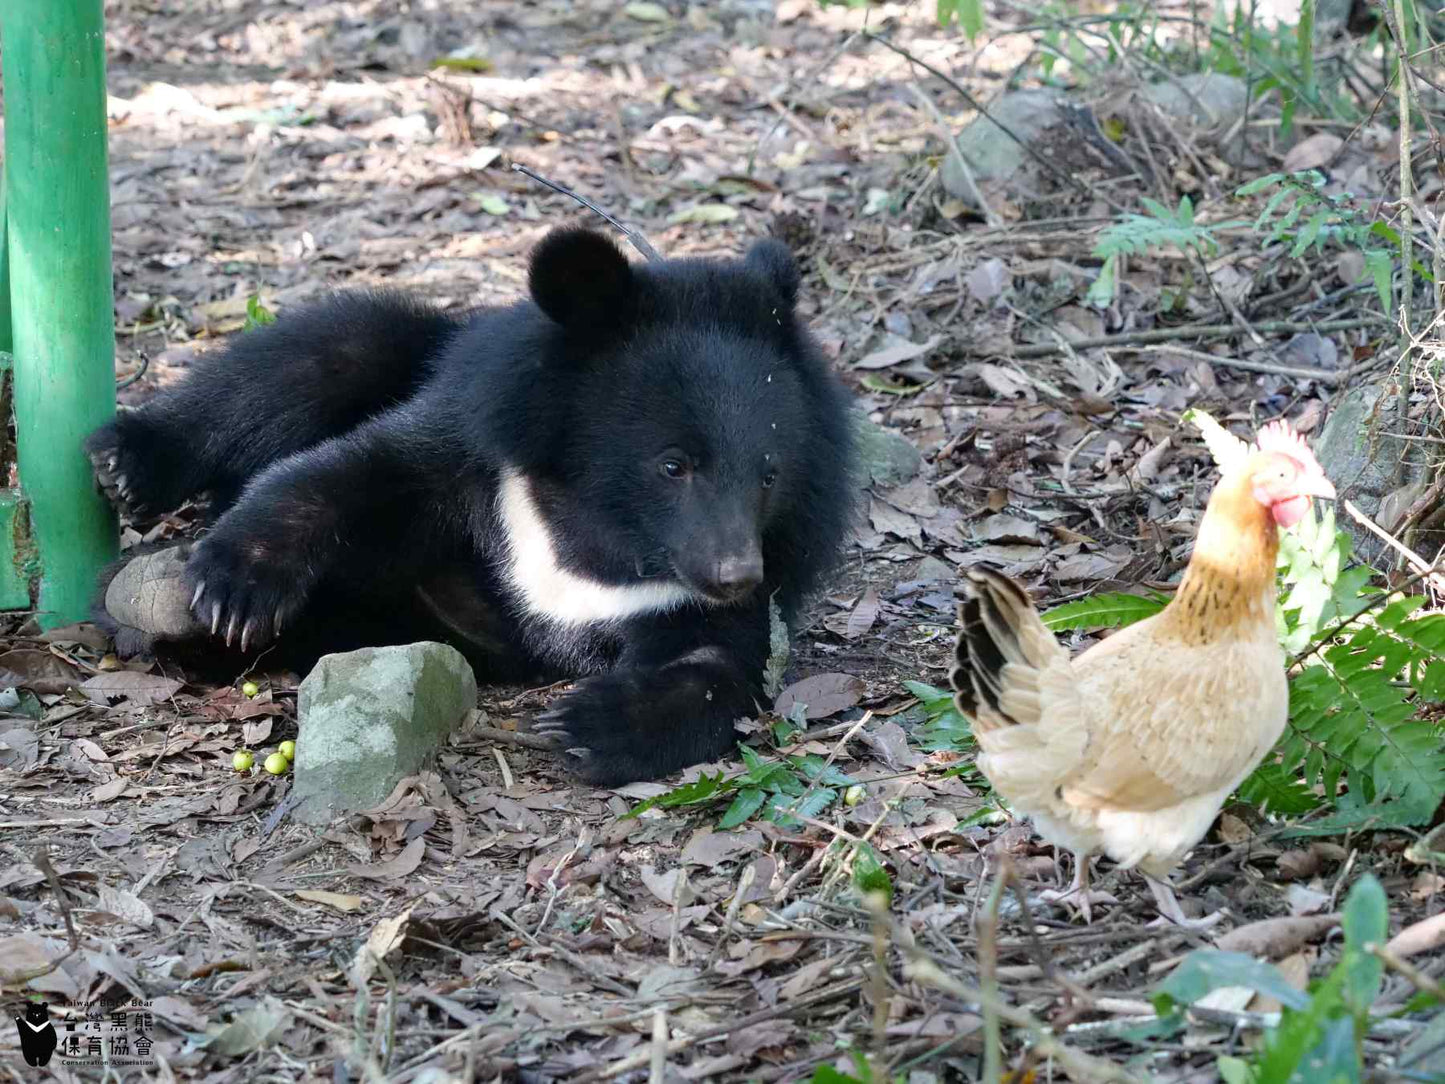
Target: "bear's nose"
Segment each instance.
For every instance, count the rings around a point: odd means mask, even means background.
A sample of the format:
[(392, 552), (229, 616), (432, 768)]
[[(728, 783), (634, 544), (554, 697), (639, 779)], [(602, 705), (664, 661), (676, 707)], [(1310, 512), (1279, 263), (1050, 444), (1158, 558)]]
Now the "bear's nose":
[(725, 557), (719, 561), (715, 573), (715, 583), (730, 593), (740, 594), (759, 585), (763, 578), (763, 561), (760, 553), (751, 553), (742, 555)]

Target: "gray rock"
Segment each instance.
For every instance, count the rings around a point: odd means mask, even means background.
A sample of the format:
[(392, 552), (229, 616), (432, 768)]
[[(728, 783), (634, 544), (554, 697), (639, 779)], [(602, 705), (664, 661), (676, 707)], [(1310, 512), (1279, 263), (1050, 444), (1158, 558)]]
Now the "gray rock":
[(430, 761), (453, 728), (476, 706), (477, 688), (471, 667), (456, 649), (433, 641), (374, 648), (324, 656), (299, 687), (294, 791), (296, 819), (308, 824), (325, 824), (336, 817), (377, 806), (405, 776), (415, 773)]
[(855, 421), (858, 451), (865, 476), (861, 484), (888, 487), (900, 485), (917, 476), (922, 464), (922, 455), (912, 443), (895, 431), (877, 425), (860, 413), (856, 413)]
[[(1406, 486), (1418, 486), (1424, 479), (1427, 469), (1423, 444), (1387, 435), (1400, 430), (1397, 394), (1381, 385), (1366, 385), (1349, 390), (1337, 404), (1314, 444), (1314, 453), (1342, 499), (1351, 499), (1367, 516), (1378, 517), (1386, 497)], [(1342, 511), (1337, 514), (1337, 523), (1351, 534), (1356, 554), (1372, 563), (1381, 557), (1386, 546)], [(1403, 460), (1406, 466), (1403, 478), (1397, 478), (1397, 465)]]
[(1158, 106), (1168, 115), (1197, 127), (1215, 130), (1227, 129), (1243, 116), (1247, 105), (1247, 88), (1244, 81), (1231, 75), (1207, 72), (1186, 75), (1152, 84), (1143, 90), (1144, 99)]
[[(1046, 130), (1064, 120), (1061, 92), (1047, 89), (1026, 89), (1007, 93), (986, 107), (997, 123), (984, 116), (977, 117), (960, 132), (955, 142), (978, 182), (1011, 182), (1026, 168), (1037, 168), (1021, 144), (1000, 130), (999, 124), (1004, 125), (1025, 144), (1036, 145)], [(953, 155), (945, 155), (940, 171), (940, 179), (949, 195), (973, 205), (973, 193)]]
[(1248, 89), (1244, 80), (1225, 74), (1206, 72), (1186, 75), (1152, 84), (1143, 90), (1142, 97), (1157, 106), (1183, 129), (1195, 130), (1186, 138), (1212, 144), (1223, 159), (1232, 164), (1240, 164), (1247, 156), (1242, 132), (1237, 123), (1245, 114), (1248, 101)]

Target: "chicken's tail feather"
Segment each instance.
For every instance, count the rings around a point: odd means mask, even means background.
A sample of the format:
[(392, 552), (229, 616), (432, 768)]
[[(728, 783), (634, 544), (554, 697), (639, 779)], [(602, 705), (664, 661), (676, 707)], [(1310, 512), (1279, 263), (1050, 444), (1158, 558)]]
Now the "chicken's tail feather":
[(1039, 721), (1040, 706), (1039, 672), (1057, 661), (1064, 651), (1041, 620), (1029, 596), (1015, 581), (996, 571), (980, 568), (967, 571), (963, 585), (964, 600), (959, 609), (960, 628), (955, 647), (955, 664), (950, 673), (957, 709), (980, 731)]

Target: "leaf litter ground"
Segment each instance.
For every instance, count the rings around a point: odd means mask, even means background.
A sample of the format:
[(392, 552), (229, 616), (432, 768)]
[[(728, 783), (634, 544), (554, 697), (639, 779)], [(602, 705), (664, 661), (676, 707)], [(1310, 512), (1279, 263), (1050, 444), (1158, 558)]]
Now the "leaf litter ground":
[[(1227, 988), (1177, 1032), (1151, 1025), (1153, 991), (1203, 935), (1155, 927), (1139, 881), (1104, 872), (1094, 926), (995, 886), (1053, 881), (1056, 861), (1027, 828), (997, 817), (964, 756), (929, 748), (924, 710), (905, 682), (945, 685), (956, 571), (985, 560), (1041, 588), (1042, 601), (1167, 586), (1182, 567), (1211, 478), (1209, 454), (1176, 424), (1188, 405), (1241, 421), (1285, 409), (1311, 430), (1372, 351), (1362, 331), (1251, 340), (1226, 305), (1258, 321), (1353, 320), (1362, 297), (1329, 269), (1267, 261), (1248, 234), (1222, 239), (1210, 291), (1184, 259), (1137, 259), (1108, 318), (1082, 304), (1082, 260), (1127, 184), (1087, 201), (1073, 191), (986, 191), (1008, 225), (980, 224), (938, 188), (937, 110), (961, 122), (965, 107), (934, 83), (925, 109), (906, 60), (847, 39), (861, 15), (794, 2), (693, 5), (570, 3), (439, 5), (113, 0), (108, 6), (119, 372), (145, 372), (121, 397), (139, 403), (246, 320), (251, 297), (279, 313), (330, 287), (388, 284), (456, 306), (512, 298), (523, 288), (526, 251), (548, 227), (588, 216), (505, 167), (520, 160), (638, 224), (664, 253), (737, 251), (748, 238), (777, 230), (805, 259), (805, 311), (872, 418), (922, 452), (921, 470), (874, 482), (847, 568), (796, 640), (779, 713), (806, 702), (808, 729), (784, 744), (865, 786), (810, 817), (718, 828), (723, 805), (621, 816), (660, 786), (605, 792), (570, 785), (547, 754), (495, 736), (523, 730), (556, 689), (491, 689), (431, 772), (406, 781), (377, 809), (317, 835), (284, 819), (285, 778), (235, 773), (231, 753), (295, 737), (295, 676), (257, 670), (214, 688), (169, 667), (115, 669), (87, 625), (41, 634), (14, 622), (0, 647), (0, 686), (21, 689), (0, 720), (1, 978), (13, 995), (25, 973), (61, 962), (27, 989), (57, 1004), (131, 999), (155, 1015), (145, 1073), (156, 1079), (803, 1079), (825, 1064), (854, 1072), (853, 1050), (915, 1081), (976, 1077), (986, 1030), (972, 987), (996, 982), (1008, 1025), (1004, 1065), (1016, 1065), (1031, 1024), (1061, 1036), (1039, 1077), (1213, 1079), (1215, 1055), (1250, 1044), (1276, 998)], [(1386, 885), (1394, 931), (1439, 908), (1440, 874), (1405, 859), (1405, 836), (1289, 840), (1246, 808), (1232, 808), (1178, 875), (1187, 908), (1230, 911), (1218, 944), (1274, 960), (1297, 989), (1335, 960), (1341, 893), (1367, 869)], [(888, 9), (888, 30), (981, 92), (1027, 52), (1027, 37), (1002, 38), (982, 64), (923, 15)], [(1103, 353), (1057, 343), (1161, 325), (1167, 319), (1226, 329)], [(196, 517), (186, 509), (158, 521), (126, 524), (126, 543), (186, 537)], [(1370, 1036), (1372, 1058), (1423, 1038), (1408, 1026)], [(891, 885), (892, 910), (872, 912), (854, 884)], [(1414, 988), (1391, 972), (1381, 1004), (1404, 1005)]]

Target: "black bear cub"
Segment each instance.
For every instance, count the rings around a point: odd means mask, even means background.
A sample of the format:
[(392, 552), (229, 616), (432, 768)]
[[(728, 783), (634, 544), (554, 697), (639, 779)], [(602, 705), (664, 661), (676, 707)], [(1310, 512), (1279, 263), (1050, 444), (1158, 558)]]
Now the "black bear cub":
[(755, 713), (769, 649), (769, 600), (776, 599), (787, 621), (839, 557), (854, 505), (851, 428), (845, 394), (794, 311), (800, 277), (792, 256), (778, 241), (758, 241), (743, 259), (674, 259), (632, 265), (606, 235), (571, 227), (550, 232), (532, 255), (529, 299), (454, 317), (386, 292), (340, 295), (238, 337), (172, 388), (91, 435), (86, 447), (106, 488), (137, 511), (161, 512), (205, 492), (218, 519), (191, 551), (186, 570), (194, 614), (215, 637), (244, 651), (275, 637), (310, 654), (428, 637), (450, 641), (471, 658), (480, 679), (581, 678), (539, 721), (581, 778), (601, 785), (650, 778), (732, 750), (735, 720)]

